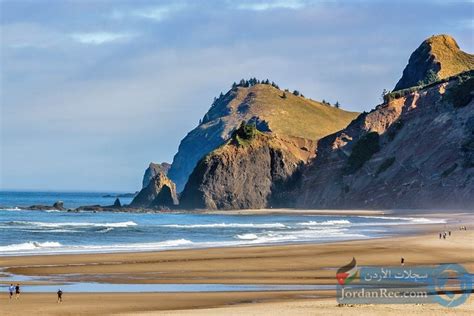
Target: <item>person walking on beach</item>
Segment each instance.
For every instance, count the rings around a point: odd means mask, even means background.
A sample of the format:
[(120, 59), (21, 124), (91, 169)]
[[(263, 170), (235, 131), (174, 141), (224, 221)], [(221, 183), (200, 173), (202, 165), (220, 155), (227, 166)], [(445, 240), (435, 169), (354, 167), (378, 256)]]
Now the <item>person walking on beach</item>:
[(401, 266), (404, 266), (405, 259), (402, 257), (401, 258)]
[(57, 294), (57, 303), (61, 303), (62, 301), (62, 295), (63, 293), (61, 289), (58, 289)]
[(18, 299), (19, 299), (20, 295), (20, 286), (18, 283), (15, 287), (15, 294), (16, 294), (15, 298)]
[(10, 300), (14, 297), (13, 296), (15, 290), (15, 286), (12, 284), (10, 284), (9, 289), (9, 298)]

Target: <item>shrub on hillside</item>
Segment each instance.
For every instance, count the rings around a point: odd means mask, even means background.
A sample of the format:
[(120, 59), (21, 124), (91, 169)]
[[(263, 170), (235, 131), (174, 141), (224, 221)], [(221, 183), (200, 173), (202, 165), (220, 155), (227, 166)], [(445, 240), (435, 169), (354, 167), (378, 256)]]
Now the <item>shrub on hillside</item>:
[(463, 107), (470, 103), (472, 99), (472, 91), (474, 91), (474, 77), (460, 77), (458, 83), (454, 84), (448, 88), (443, 97), (443, 101), (444, 100), (450, 103), (457, 108)]
[(251, 124), (244, 122), (242, 122), (239, 128), (234, 132), (233, 137), (237, 144), (242, 146), (247, 144), (253, 139), (254, 139), (258, 132), (258, 131), (255, 124)]
[(369, 132), (369, 133), (360, 138), (354, 146), (348, 160), (345, 170), (345, 174), (351, 174), (360, 169), (372, 156), (374, 154), (380, 150), (379, 139), (380, 138), (378, 132)]
[(386, 159), (381, 163), (376, 172), (376, 176), (377, 176), (385, 171), (392, 166), (392, 165), (395, 161), (395, 157), (391, 157)]

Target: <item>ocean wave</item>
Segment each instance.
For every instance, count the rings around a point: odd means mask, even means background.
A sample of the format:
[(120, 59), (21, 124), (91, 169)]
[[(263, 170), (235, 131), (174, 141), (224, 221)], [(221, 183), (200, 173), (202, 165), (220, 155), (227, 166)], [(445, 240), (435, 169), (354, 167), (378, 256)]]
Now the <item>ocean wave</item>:
[(376, 219), (389, 220), (408, 221), (409, 223), (418, 224), (443, 224), (447, 222), (445, 219), (432, 219), (420, 217), (404, 217), (384, 216), (358, 216), (359, 218)]
[(6, 208), (0, 208), (0, 210), (5, 211), (22, 211), (22, 209), (17, 207), (12, 207), (14, 208), (8, 207)]
[(4, 246), (0, 246), (0, 252), (22, 251), (29, 250), (33, 250), (41, 248), (57, 248), (63, 246), (58, 242), (43, 242), (29, 241), (31, 242), (27, 242), (18, 244), (13, 244)]
[(187, 225), (173, 224), (161, 225), (162, 227), (179, 228), (286, 228), (285, 224), (279, 223), (263, 223), (259, 224), (251, 223), (215, 223), (213, 224), (193, 224)]
[(106, 233), (110, 231), (114, 230), (114, 227), (108, 227), (106, 228), (105, 228), (101, 230), (98, 231), (98, 233)]
[(107, 245), (63, 245), (58, 242), (39, 242), (33, 241), (20, 244), (13, 244), (4, 246), (0, 246), (0, 253), (8, 254), (41, 253), (87, 253), (104, 252), (127, 251), (135, 251), (158, 250), (188, 245), (189, 246), (193, 244), (192, 241), (185, 239), (178, 239), (176, 240), (168, 240), (160, 242), (148, 243), (115, 244)]
[(237, 238), (243, 240), (251, 240), (256, 239), (259, 237), (255, 234), (254, 234), (248, 233), (250, 234), (246, 234), (236, 235)]
[(320, 222), (314, 221), (305, 222), (301, 223), (298, 223), (298, 225), (303, 226), (319, 226), (338, 225), (349, 225), (352, 223), (348, 220), (329, 220), (327, 221)]
[(101, 223), (79, 222), (60, 222), (54, 223), (50, 222), (18, 221), (7, 222), (9, 225), (20, 226), (31, 226), (47, 228), (70, 227), (101, 227), (122, 228), (126, 227), (137, 226), (138, 224), (132, 221), (121, 222), (111, 223)]

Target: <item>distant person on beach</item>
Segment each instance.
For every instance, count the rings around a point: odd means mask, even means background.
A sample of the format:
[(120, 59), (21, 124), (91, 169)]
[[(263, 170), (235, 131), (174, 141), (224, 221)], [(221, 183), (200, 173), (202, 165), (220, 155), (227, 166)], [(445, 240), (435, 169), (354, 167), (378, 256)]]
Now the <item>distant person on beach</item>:
[(63, 293), (61, 289), (58, 289), (57, 294), (57, 303), (61, 303), (62, 301), (62, 295)]
[(448, 236), (451, 236), (451, 231), (448, 231)]
[(20, 286), (18, 283), (15, 287), (15, 294), (16, 294), (15, 298), (18, 299), (19, 299), (20, 295)]
[(10, 284), (9, 289), (9, 298), (10, 300), (14, 297), (13, 296), (15, 290), (15, 286), (12, 284)]
[(439, 239), (443, 238), (442, 237), (442, 234), (440, 232), (439, 234)]
[(402, 257), (401, 260), (401, 265), (404, 266), (405, 259)]

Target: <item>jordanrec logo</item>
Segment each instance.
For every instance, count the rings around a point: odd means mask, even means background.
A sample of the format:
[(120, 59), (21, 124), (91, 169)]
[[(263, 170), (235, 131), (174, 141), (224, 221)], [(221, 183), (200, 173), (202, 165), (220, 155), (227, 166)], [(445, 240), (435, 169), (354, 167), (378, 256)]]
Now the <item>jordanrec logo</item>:
[(336, 274), (336, 278), (339, 284), (342, 285), (349, 284), (357, 275), (358, 270), (355, 258), (353, 257), (352, 261), (349, 264), (342, 267), (338, 269)]

